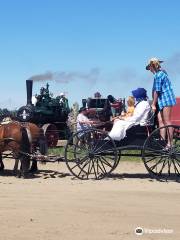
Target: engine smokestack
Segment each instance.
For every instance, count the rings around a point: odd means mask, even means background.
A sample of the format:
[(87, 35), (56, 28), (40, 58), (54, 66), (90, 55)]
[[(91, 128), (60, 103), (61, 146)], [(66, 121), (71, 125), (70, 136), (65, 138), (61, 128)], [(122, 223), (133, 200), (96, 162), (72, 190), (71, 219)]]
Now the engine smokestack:
[(32, 105), (32, 94), (33, 80), (26, 80), (26, 84), (27, 98), (27, 105)]

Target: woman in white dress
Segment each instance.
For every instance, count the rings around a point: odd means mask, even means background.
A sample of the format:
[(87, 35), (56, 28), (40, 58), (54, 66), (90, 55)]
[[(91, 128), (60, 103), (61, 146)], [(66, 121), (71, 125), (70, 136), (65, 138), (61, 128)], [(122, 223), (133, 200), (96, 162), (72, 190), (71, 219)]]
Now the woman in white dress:
[(151, 109), (148, 99), (147, 95), (147, 91), (143, 88), (137, 88), (137, 89), (132, 91), (132, 94), (135, 99), (136, 99), (136, 103), (134, 112), (133, 116), (128, 117), (123, 120), (121, 119), (116, 119), (114, 122), (112, 129), (109, 133), (108, 135), (113, 139), (118, 141), (122, 139), (126, 136), (126, 131), (130, 128), (135, 125), (139, 125), (143, 126), (145, 125), (149, 115), (149, 113)]

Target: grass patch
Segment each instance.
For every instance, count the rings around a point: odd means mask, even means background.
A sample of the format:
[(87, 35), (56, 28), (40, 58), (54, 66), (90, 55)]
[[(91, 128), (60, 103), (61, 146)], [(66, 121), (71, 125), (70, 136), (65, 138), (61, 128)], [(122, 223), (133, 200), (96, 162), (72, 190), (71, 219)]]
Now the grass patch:
[(48, 155), (55, 155), (60, 156), (58, 155), (63, 156), (64, 154), (64, 147), (58, 147), (54, 148), (49, 148), (48, 151)]
[[(120, 161), (142, 161), (142, 158), (138, 156), (121, 156)], [(140, 154), (141, 156), (141, 151), (139, 150), (124, 150), (120, 152), (123, 154), (129, 154), (127, 155), (133, 154), (131, 155), (136, 154)]]

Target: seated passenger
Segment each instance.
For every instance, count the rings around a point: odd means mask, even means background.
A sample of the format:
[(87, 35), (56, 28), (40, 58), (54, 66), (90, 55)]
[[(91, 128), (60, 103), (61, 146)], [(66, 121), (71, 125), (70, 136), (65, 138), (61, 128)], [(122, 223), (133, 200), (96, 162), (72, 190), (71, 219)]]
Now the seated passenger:
[(111, 108), (112, 116), (114, 117), (118, 115), (119, 115), (120, 103), (116, 98), (111, 95), (108, 95), (107, 98), (110, 104)]
[(85, 130), (91, 127), (91, 126), (94, 122), (88, 119), (87, 114), (88, 113), (86, 108), (82, 107), (81, 107), (79, 111), (79, 113), (77, 117), (77, 131)]
[(120, 116), (115, 117), (111, 120), (122, 119), (126, 119), (128, 117), (132, 116), (134, 112), (135, 106), (135, 98), (133, 96), (129, 96), (127, 102), (127, 107), (128, 105), (127, 110), (127, 112), (122, 112)]
[(127, 103), (128, 109), (127, 107), (127, 112), (126, 112), (124, 117), (128, 117), (133, 116), (135, 108), (135, 98), (133, 96), (129, 96), (128, 101), (127, 99)]
[(132, 94), (135, 99), (136, 99), (136, 103), (133, 116), (127, 117), (123, 120), (124, 119), (116, 119), (114, 122), (112, 129), (109, 133), (108, 135), (113, 139), (115, 140), (119, 140), (123, 139), (126, 135), (126, 131), (133, 126), (138, 124), (142, 126), (146, 125), (146, 120), (148, 119), (149, 113), (151, 108), (149, 103), (147, 99), (148, 99), (146, 90), (143, 88), (137, 88), (137, 89), (132, 91)]

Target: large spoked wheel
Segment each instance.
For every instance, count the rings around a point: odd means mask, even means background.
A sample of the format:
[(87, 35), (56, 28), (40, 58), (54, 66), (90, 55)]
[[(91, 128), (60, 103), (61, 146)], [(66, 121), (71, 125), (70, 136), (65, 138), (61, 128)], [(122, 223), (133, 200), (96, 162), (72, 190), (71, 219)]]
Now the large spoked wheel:
[(95, 129), (89, 129), (89, 130), (77, 132), (70, 138), (65, 148), (65, 160), (68, 168), (72, 174), (76, 177), (80, 179), (101, 179), (105, 177), (114, 170), (117, 165), (118, 157), (118, 152), (115, 144), (113, 140), (103, 131)]
[(171, 179), (172, 178), (179, 178), (180, 176), (180, 126), (169, 125), (169, 126), (162, 127), (155, 130), (152, 133), (145, 141), (142, 153), (142, 158), (145, 166), (148, 171), (152, 177), (161, 178)]

